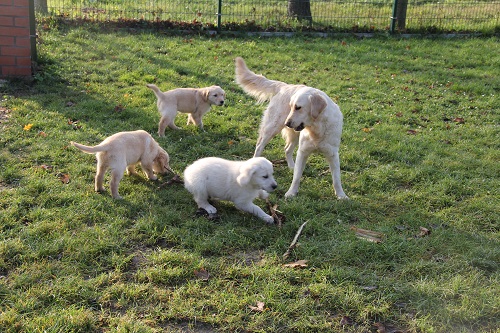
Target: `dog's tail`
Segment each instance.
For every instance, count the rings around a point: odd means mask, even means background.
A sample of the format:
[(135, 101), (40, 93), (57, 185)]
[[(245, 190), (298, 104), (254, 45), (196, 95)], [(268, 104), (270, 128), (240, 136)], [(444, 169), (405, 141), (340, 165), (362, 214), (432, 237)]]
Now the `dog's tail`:
[(273, 96), (277, 94), (282, 87), (287, 84), (279, 81), (277, 81), (268, 79), (262, 75), (258, 75), (253, 72), (249, 70), (244, 61), (240, 56), (235, 59), (235, 67), (236, 81), (243, 89), (247, 93), (257, 98), (259, 103), (269, 100)]
[(152, 84), (147, 84), (146, 86), (152, 90), (153, 90), (153, 91), (157, 97), (161, 97), (162, 96), (162, 92), (156, 85)]
[(70, 144), (77, 148), (83, 152), (90, 154), (94, 154), (100, 152), (107, 151), (107, 147), (104, 145), (100, 144), (96, 146), (88, 146), (84, 145), (71, 141)]

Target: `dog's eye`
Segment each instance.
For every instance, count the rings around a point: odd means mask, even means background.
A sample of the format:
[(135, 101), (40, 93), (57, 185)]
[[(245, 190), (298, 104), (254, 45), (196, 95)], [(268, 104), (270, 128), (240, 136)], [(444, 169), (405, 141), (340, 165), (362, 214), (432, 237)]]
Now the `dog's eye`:
[(301, 106), (297, 106), (296, 104), (295, 109), (296, 110), (300, 110), (301, 108)]
[(214, 93), (214, 97), (217, 97), (219, 95), (215, 94)]
[(270, 176), (266, 175), (264, 176), (262, 177), (266, 179)]

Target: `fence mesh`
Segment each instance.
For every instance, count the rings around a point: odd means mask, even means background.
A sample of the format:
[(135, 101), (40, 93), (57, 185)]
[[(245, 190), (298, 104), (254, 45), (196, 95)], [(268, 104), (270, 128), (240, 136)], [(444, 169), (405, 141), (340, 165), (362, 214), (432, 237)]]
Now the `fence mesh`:
[[(101, 21), (140, 20), (152, 22), (167, 21), (193, 23), (229, 30), (291, 31), (296, 30), (337, 31), (384, 31), (390, 28), (394, 0), (362, 1), (312, 0), (160, 0), (35, 0), (35, 5), (38, 15), (60, 17), (68, 19), (79, 19)], [(500, 28), (500, 1), (432, 0), (408, 0), (404, 31), (439, 31), (498, 32)], [(310, 9), (310, 17), (303, 19), (298, 18), (289, 12), (289, 4), (294, 1), (306, 2)]]

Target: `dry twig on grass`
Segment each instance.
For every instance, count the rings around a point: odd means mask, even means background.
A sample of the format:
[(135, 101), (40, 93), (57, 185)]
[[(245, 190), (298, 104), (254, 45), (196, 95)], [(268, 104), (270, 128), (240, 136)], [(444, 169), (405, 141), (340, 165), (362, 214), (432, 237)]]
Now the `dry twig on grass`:
[(291, 251), (296, 247), (298, 240), (299, 237), (304, 227), (308, 222), (309, 221), (306, 221), (300, 226), (292, 242), (285, 253), (283, 255), (283, 259), (285, 259), (289, 257)]

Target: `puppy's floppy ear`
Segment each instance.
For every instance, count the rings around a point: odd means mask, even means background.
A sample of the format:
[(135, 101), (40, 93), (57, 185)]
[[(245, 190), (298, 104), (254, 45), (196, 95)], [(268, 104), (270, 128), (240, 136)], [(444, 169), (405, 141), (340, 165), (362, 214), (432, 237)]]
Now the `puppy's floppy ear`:
[(245, 186), (249, 184), (253, 175), (258, 167), (255, 164), (245, 163), (239, 169), (240, 173), (238, 177), (237, 176), (237, 181), (240, 186)]
[(313, 119), (316, 119), (322, 111), (326, 108), (327, 104), (327, 101), (318, 93), (314, 93), (309, 96), (309, 98), (311, 109), (311, 115)]
[(210, 92), (210, 88), (204, 88), (199, 91), (201, 97), (204, 102), (207, 102), (209, 97)]

